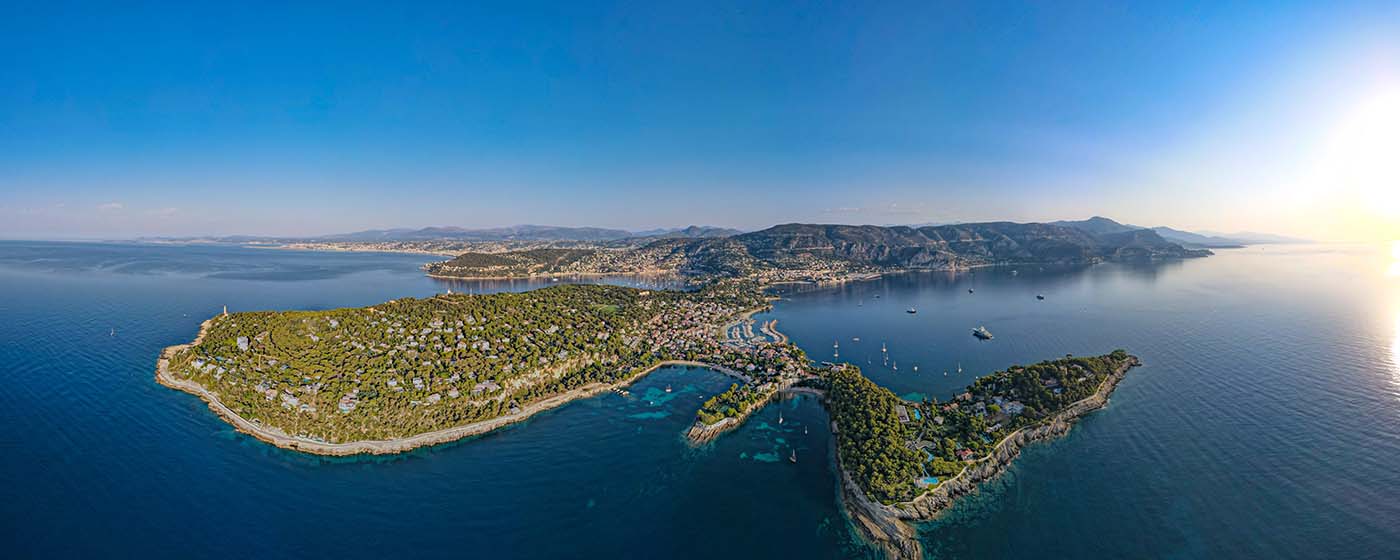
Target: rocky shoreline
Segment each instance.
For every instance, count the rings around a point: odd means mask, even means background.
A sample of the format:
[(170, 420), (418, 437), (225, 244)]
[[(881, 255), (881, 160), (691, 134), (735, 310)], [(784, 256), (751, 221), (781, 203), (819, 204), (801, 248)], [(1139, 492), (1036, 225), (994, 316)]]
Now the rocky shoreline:
[(693, 446), (698, 446), (709, 442), (716, 438), (723, 433), (739, 426), (743, 421), (731, 417), (727, 417), (713, 424), (704, 424), (697, 420), (686, 432), (686, 436), (689, 443)]
[(901, 560), (922, 558), (922, 549), (914, 529), (909, 522), (930, 520), (954, 503), (957, 498), (976, 491), (979, 484), (1000, 475), (1020, 453), (1022, 448), (1034, 442), (1064, 436), (1081, 416), (1104, 407), (1118, 384), (1132, 367), (1141, 366), (1141, 361), (1133, 355), (1123, 366), (1105, 378), (1094, 394), (1072, 404), (1040, 424), (1020, 429), (1004, 438), (990, 455), (971, 464), (958, 474), (931, 490), (907, 502), (885, 505), (869, 499), (841, 465), (838, 451), (837, 465), (842, 477), (842, 495), (848, 514), (867, 539), (881, 548), (888, 558)]
[(704, 424), (697, 419), (687, 431), (686, 436), (691, 445), (696, 446), (702, 445), (711, 441), (720, 435), (741, 426), (750, 416), (765, 407), (776, 396), (787, 387), (778, 386), (762, 399), (755, 402), (740, 415), (736, 417), (727, 417), (713, 424)]

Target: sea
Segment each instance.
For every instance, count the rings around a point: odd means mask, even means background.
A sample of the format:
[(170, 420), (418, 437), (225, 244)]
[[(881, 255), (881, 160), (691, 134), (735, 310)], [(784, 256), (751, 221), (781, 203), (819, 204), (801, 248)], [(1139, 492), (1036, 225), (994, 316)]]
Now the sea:
[[(733, 380), (702, 368), (664, 367), (635, 384), (627, 397), (611, 393), (571, 403), (490, 434), (393, 456), (328, 458), (282, 450), (237, 433), (195, 397), (156, 385), (152, 373), (161, 348), (191, 340), (203, 320), (223, 310), (330, 309), (446, 292), (482, 293), (536, 289), (558, 280), (451, 282), (427, 278), (419, 267), (437, 257), (386, 253), (319, 252), (218, 245), (0, 241), (0, 556), (11, 558), (147, 557), (164, 558), (334, 557), (339, 558), (880, 558), (843, 515), (827, 416), (811, 396), (782, 399), (709, 445), (693, 449), (683, 435), (701, 401), (727, 388)], [(1199, 260), (1064, 267), (995, 267), (957, 273), (910, 273), (832, 286), (786, 285), (773, 289), (782, 299), (756, 319), (772, 320), (815, 360), (855, 362), (874, 381), (908, 399), (948, 399), (979, 375), (1045, 359), (1126, 349), (1144, 361), (1123, 380), (1106, 408), (1083, 418), (1065, 438), (1029, 446), (1008, 471), (917, 530), (930, 558), (1400, 558), (1400, 255), (1382, 245), (1268, 245), (1222, 250)], [(560, 280), (679, 289), (679, 282), (652, 276)], [(995, 335), (985, 342), (970, 335), (980, 325)]]

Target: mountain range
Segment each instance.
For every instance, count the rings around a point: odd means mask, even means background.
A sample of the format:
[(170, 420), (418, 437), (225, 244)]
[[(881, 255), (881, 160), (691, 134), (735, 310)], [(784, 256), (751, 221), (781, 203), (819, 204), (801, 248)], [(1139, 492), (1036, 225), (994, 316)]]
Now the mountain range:
[(739, 276), (756, 273), (791, 271), (819, 271), (830, 274), (903, 269), (944, 269), (995, 264), (1067, 264), (1119, 260), (1188, 258), (1211, 255), (1208, 250), (1186, 248), (1150, 229), (1136, 229), (1102, 218), (1071, 224), (994, 222), (917, 227), (793, 223), (725, 237), (664, 238), (623, 249), (530, 250), (488, 254), (470, 253), (428, 267), (432, 274), (447, 276), (483, 276), (567, 273), (614, 273), (652, 271), (671, 271), (698, 275)]
[[(468, 228), (451, 226), (381, 229), (329, 235), (291, 238), (241, 235), (199, 239), (227, 243), (292, 242), (380, 243), (419, 242), (576, 242), (606, 244), (616, 246), (640, 246), (654, 241), (680, 239), (711, 239), (737, 237), (742, 241), (775, 234), (805, 224), (786, 224), (751, 233), (729, 228), (694, 225), (682, 228), (664, 228), (636, 231), (608, 228), (525, 225), (491, 228)], [(897, 238), (909, 246), (925, 246), (930, 241), (908, 236), (905, 232), (920, 232), (935, 240), (953, 232), (978, 230), (992, 233), (988, 228), (997, 223), (1004, 234), (1013, 226), (1049, 226), (1072, 229), (1097, 237), (1126, 234), (1145, 230), (1153, 232), (1163, 240), (1191, 249), (1235, 248), (1251, 244), (1304, 242), (1303, 240), (1268, 234), (1245, 232), (1230, 234), (1185, 231), (1163, 226), (1145, 227), (1121, 223), (1099, 215), (1084, 220), (1026, 224), (999, 222), (960, 224), (929, 224), (910, 226), (828, 226), (859, 237), (870, 237), (873, 228), (885, 230), (886, 241), (892, 242)], [(1098, 245), (1102, 247), (1109, 238), (1098, 239)]]

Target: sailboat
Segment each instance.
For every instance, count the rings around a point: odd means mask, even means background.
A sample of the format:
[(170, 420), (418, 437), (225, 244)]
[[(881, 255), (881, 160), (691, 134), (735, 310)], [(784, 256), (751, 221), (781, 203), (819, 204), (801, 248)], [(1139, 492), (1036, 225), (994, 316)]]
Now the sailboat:
[(809, 433), (809, 431), (807, 426), (804, 426), (804, 435)]
[(882, 353), (887, 353), (887, 349), (885, 343), (882, 342), (882, 347), (881, 349)]
[(964, 371), (963, 370), (961, 366), (959, 361), (957, 365), (957, 370), (956, 370), (958, 374), (960, 374)]
[(916, 372), (918, 371), (918, 366), (916, 365), (913, 366), (913, 371)]
[(112, 328), (110, 334), (109, 332), (109, 336), (115, 336), (115, 330), (116, 329)]
[(780, 424), (781, 424), (784, 422), (783, 417), (781, 412), (780, 410), (777, 422)]
[(897, 366), (897, 361), (893, 363), (892, 368), (895, 371), (897, 371), (898, 367)]
[(790, 462), (795, 464), (797, 461), (796, 453), (795, 452), (795, 448), (794, 448), (791, 453), (789, 459)]

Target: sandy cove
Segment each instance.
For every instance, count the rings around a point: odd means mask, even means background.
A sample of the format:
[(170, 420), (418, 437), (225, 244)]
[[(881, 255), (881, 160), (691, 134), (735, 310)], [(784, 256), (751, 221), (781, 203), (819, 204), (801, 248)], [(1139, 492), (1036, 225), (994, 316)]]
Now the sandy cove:
[(177, 352), (201, 342), (217, 317), (202, 322), (198, 336), (192, 342), (168, 347), (162, 350), (156, 369), (156, 381), (167, 387), (192, 394), (205, 401), (209, 408), (238, 431), (278, 447), (317, 455), (344, 456), (363, 454), (394, 454), (483, 434), (511, 424), (523, 421), (538, 413), (558, 407), (578, 399), (586, 398), (629, 385), (661, 367), (672, 365), (703, 367), (743, 379), (748, 379), (743, 374), (727, 367), (695, 361), (677, 360), (662, 361), (636, 373), (625, 380), (614, 383), (594, 383), (523, 406), (518, 413), (402, 438), (335, 443), (330, 443), (292, 436), (279, 429), (247, 420), (221, 402), (216, 393), (193, 381), (176, 378), (168, 369), (170, 357)]

